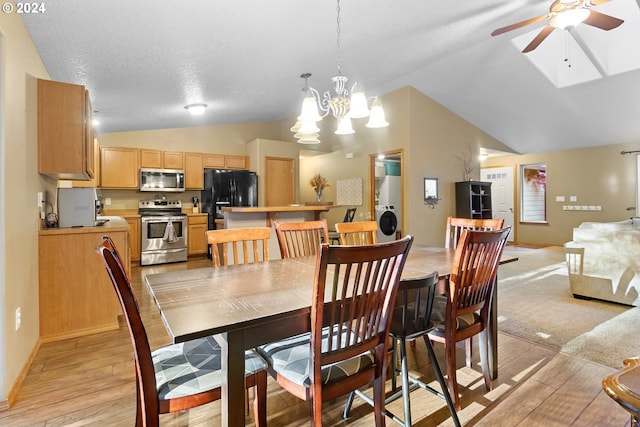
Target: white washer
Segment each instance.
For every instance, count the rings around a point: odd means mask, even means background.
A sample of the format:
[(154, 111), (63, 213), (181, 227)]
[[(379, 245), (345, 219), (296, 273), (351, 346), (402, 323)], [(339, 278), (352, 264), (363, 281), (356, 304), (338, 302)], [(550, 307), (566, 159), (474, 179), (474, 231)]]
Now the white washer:
[(399, 225), (395, 207), (391, 205), (384, 206), (380, 205), (376, 207), (376, 221), (378, 225), (377, 237), (379, 242), (388, 242), (396, 239), (396, 231)]

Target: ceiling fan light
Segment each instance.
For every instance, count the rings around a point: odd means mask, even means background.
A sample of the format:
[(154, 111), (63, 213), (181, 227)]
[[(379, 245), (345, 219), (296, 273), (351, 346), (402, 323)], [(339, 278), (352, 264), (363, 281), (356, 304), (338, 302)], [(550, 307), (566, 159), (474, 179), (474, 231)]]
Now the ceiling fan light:
[(319, 114), (316, 100), (314, 96), (306, 96), (303, 101), (300, 115), (297, 119), (303, 122), (308, 121), (318, 122), (323, 118)]
[(585, 8), (572, 8), (559, 13), (550, 20), (550, 25), (555, 28), (564, 29), (576, 26), (585, 21), (590, 15), (590, 11)]
[(184, 107), (190, 114), (195, 115), (202, 115), (205, 111), (207, 104), (200, 103), (198, 104), (191, 104), (187, 105)]
[(384, 111), (381, 103), (377, 97), (374, 100), (370, 113), (369, 120), (365, 126), (369, 128), (380, 128), (389, 126), (389, 124), (386, 120)]
[(346, 116), (338, 120), (338, 126), (335, 132), (335, 134), (340, 135), (346, 135), (355, 133), (354, 129), (353, 131), (351, 120), (350, 117)]
[(354, 119), (368, 117), (370, 112), (367, 104), (367, 100), (364, 92), (353, 92), (351, 98), (349, 116)]

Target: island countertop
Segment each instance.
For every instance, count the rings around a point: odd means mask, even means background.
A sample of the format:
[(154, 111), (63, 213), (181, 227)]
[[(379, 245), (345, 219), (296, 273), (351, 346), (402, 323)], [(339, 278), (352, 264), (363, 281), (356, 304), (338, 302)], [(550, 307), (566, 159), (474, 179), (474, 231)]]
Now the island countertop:
[(256, 207), (223, 207), (222, 212), (236, 212), (261, 213), (284, 212), (311, 211), (325, 212), (331, 209), (339, 206), (326, 204), (328, 205), (298, 205), (278, 206)]

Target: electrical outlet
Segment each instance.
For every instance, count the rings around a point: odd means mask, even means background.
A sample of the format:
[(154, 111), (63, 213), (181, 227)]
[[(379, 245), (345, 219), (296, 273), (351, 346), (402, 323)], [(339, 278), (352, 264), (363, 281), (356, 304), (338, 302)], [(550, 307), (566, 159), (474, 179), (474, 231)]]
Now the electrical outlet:
[(15, 330), (18, 331), (21, 325), (21, 308), (19, 307), (17, 307), (15, 313)]
[(105, 197), (105, 205), (111, 205), (111, 198), (107, 197), (106, 199)]

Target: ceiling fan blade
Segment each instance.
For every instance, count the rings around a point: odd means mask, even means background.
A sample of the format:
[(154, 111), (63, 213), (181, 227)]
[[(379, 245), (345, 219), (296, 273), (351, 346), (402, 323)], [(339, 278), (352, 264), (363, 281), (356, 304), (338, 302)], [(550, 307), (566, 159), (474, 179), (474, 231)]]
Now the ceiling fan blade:
[(490, 34), (493, 36), (499, 35), (505, 33), (531, 24), (537, 22), (541, 21), (548, 18), (550, 15), (546, 14), (523, 21), (513, 24), (495, 30)]
[(595, 6), (606, 3), (612, 0), (591, 0), (587, 2), (592, 6)]
[(599, 28), (603, 30), (610, 30), (616, 28), (624, 22), (622, 19), (616, 18), (590, 9), (590, 15), (583, 23)]
[(538, 47), (544, 40), (555, 28), (547, 24), (541, 31), (521, 52), (526, 53), (531, 51)]

